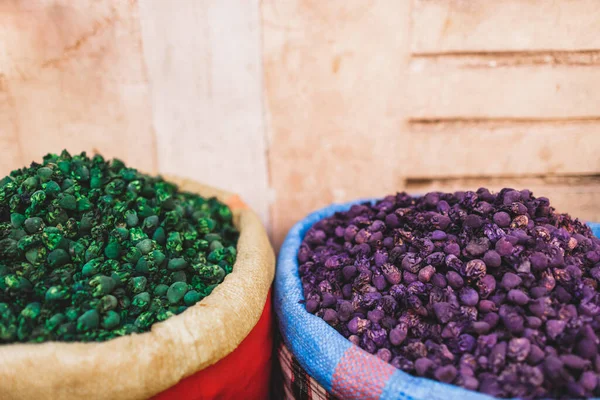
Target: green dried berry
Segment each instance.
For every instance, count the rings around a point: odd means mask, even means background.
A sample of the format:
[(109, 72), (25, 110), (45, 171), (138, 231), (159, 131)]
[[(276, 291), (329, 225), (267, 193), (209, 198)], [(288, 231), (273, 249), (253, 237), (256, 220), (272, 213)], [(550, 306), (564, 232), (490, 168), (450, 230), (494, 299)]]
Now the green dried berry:
[(170, 304), (177, 304), (182, 300), (186, 293), (188, 287), (186, 283), (182, 282), (174, 282), (169, 288), (167, 292), (167, 298)]
[(20, 228), (23, 224), (26, 219), (24, 215), (17, 213), (12, 213), (11, 216), (11, 223), (14, 228)]
[(102, 275), (98, 275), (89, 281), (89, 285), (94, 288), (92, 294), (95, 297), (100, 297), (105, 295), (111, 293), (114, 288), (115, 288), (116, 284), (115, 280), (111, 277)]
[(142, 255), (146, 255), (152, 251), (153, 247), (153, 243), (151, 239), (146, 238), (142, 240), (136, 244), (137, 249), (141, 252)]
[(85, 198), (78, 198), (76, 206), (78, 211), (87, 211), (91, 209), (92, 209), (92, 205), (91, 201), (87, 198), (83, 197)]
[(149, 259), (155, 267), (159, 267), (162, 265), (166, 258), (165, 254), (159, 250), (155, 250), (149, 255)]
[(174, 232), (170, 233), (167, 240), (166, 247), (170, 254), (177, 255), (181, 253), (183, 249), (183, 244), (181, 238), (181, 236), (179, 232)]
[(140, 308), (138, 309), (144, 310), (148, 308), (150, 304), (151, 300), (150, 294), (147, 292), (143, 292), (138, 294), (134, 297), (132, 301), (132, 306)]
[(86, 250), (85, 255), (85, 261), (89, 261), (98, 257), (102, 254), (102, 248), (103, 244), (102, 243), (92, 242)]
[(84, 264), (81, 271), (83, 275), (87, 277), (90, 276), (97, 274), (102, 263), (102, 259), (98, 258), (96, 258)]
[(77, 320), (77, 330), (81, 332), (81, 331), (85, 332), (93, 330), (98, 327), (100, 321), (100, 317), (99, 313), (95, 310), (89, 310), (82, 314)]
[(66, 317), (63, 313), (59, 313), (52, 316), (52, 317), (47, 320), (45, 325), (46, 327), (49, 331), (53, 331), (57, 329), (61, 324), (66, 321)]
[(146, 275), (150, 274), (150, 269), (148, 264), (148, 260), (144, 257), (141, 257), (136, 264), (135, 269), (135, 271), (139, 274)]
[(46, 198), (47, 197), (45, 192), (41, 190), (38, 190), (31, 195), (30, 199), (31, 203), (31, 207), (36, 208), (40, 206), (45, 202)]
[(136, 211), (134, 210), (127, 210), (125, 213), (125, 218), (126, 224), (130, 227), (134, 227), (138, 225), (139, 221), (139, 219)]
[(211, 242), (209, 248), (211, 251), (211, 252), (216, 250), (223, 249), (224, 248), (221, 242), (217, 240), (215, 240)]
[(171, 281), (176, 282), (182, 282), (187, 283), (187, 276), (185, 272), (185, 271), (180, 270), (173, 273), (172, 276)]
[(42, 237), (42, 241), (48, 250), (53, 250), (59, 247), (59, 246), (63, 240), (63, 231), (55, 227), (47, 227), (43, 229)]
[(55, 301), (59, 301), (69, 299), (70, 295), (68, 288), (59, 286), (53, 286), (49, 288), (48, 289), (45, 294), (45, 300), (48, 302)]
[(136, 247), (130, 247), (127, 252), (124, 258), (127, 262), (134, 263), (138, 261), (141, 257), (142, 255), (141, 251)]
[(41, 217), (32, 217), (27, 219), (26, 219), (23, 224), (24, 227), (26, 232), (30, 234), (37, 232), (38, 232), (44, 227), (44, 223)]
[(153, 324), (155, 319), (154, 314), (155, 313), (149, 312), (142, 312), (135, 321), (135, 326), (140, 329), (145, 330), (146, 330)]
[(43, 184), (42, 187), (48, 197), (55, 197), (61, 190), (60, 186), (54, 181), (50, 181)]
[(202, 299), (203, 296), (198, 292), (194, 290), (189, 290), (184, 296), (184, 302), (187, 306), (191, 306), (195, 304)]
[(165, 320), (184, 311), (210, 294), (231, 270), (235, 261), (238, 234), (233, 225), (231, 210), (214, 198), (206, 199), (194, 194), (179, 191), (177, 186), (158, 177), (148, 176), (126, 166), (119, 160), (106, 161), (99, 154), (90, 159), (85, 153), (73, 156), (65, 151), (58, 155), (47, 155), (41, 164), (33, 163), (0, 180), (0, 343), (56, 341), (101, 341), (150, 329), (153, 323)]
[(168, 269), (178, 271), (176, 270), (181, 270), (185, 269), (188, 265), (187, 261), (183, 258), (174, 258), (168, 261)]
[(52, 268), (56, 268), (61, 266), (70, 262), (69, 254), (64, 250), (59, 248), (54, 250), (48, 254), (47, 259), (48, 265)]
[(121, 321), (120, 315), (117, 312), (113, 311), (108, 311), (104, 316), (102, 320), (102, 327), (105, 329), (110, 330), (115, 328), (119, 326)]
[(21, 318), (22, 316), (24, 320), (34, 320), (38, 318), (41, 312), (41, 304), (38, 302), (32, 302), (34, 303), (30, 303), (20, 312)]
[(38, 181), (37, 177), (33, 176), (26, 178), (23, 182), (23, 188), (28, 191), (33, 193), (38, 186)]
[(121, 249), (121, 245), (116, 241), (112, 241), (105, 247), (104, 252), (105, 256), (110, 259), (116, 259), (119, 257)]
[(104, 313), (110, 310), (112, 310), (116, 309), (118, 305), (118, 301), (116, 297), (112, 295), (106, 295), (101, 298), (99, 303), (98, 306), (99, 311), (103, 312)]
[(43, 247), (33, 247), (28, 249), (25, 253), (25, 257), (31, 264), (36, 265), (40, 265), (46, 258), (47, 250)]
[(147, 236), (141, 228), (134, 228), (130, 229), (130, 238), (133, 243), (136, 244), (145, 239), (147, 239)]
[(154, 233), (152, 237), (153, 240), (159, 244), (164, 245), (166, 242), (166, 234), (164, 228), (160, 227), (158, 227)]
[(38, 169), (37, 174), (42, 182), (48, 181), (52, 175), (53, 172), (52, 169), (51, 169), (47, 167), (42, 167)]
[(130, 289), (132, 293), (140, 293), (144, 291), (145, 291), (147, 283), (147, 278), (143, 276), (137, 276), (139, 277), (135, 277), (130, 280)]
[(143, 225), (143, 229), (146, 230), (151, 230), (157, 227), (159, 223), (159, 217), (155, 215), (153, 215), (146, 218), (145, 219)]
[(161, 297), (166, 295), (169, 288), (169, 286), (164, 284), (160, 284), (155, 287), (154, 292), (153, 291), (154, 296)]

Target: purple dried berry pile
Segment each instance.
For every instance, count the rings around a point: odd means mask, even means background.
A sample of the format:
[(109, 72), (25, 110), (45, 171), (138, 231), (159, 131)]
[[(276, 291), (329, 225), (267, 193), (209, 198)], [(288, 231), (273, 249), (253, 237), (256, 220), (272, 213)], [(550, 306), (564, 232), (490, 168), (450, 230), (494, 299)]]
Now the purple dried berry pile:
[(600, 296), (598, 290), (600, 275), (600, 242), (585, 224), (564, 214), (555, 213), (547, 198), (534, 196), (527, 190), (502, 189), (497, 195), (482, 187), (477, 192), (431, 193), (418, 198), (401, 193), (370, 204), (354, 205), (350, 209), (319, 221), (306, 234), (298, 254), (307, 311), (320, 317), (355, 344), (405, 372), (500, 397), (553, 398), (599, 396), (600, 356), (598, 352), (600, 325)]

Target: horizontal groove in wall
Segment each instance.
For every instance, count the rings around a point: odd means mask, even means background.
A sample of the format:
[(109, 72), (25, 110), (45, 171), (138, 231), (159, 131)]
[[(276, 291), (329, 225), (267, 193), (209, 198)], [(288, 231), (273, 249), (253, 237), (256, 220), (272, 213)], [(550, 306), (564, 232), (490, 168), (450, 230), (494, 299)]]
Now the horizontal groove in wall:
[(459, 65), (466, 68), (489, 67), (508, 67), (540, 65), (596, 66), (600, 65), (600, 49), (596, 50), (564, 51), (527, 51), (517, 52), (513, 51), (499, 52), (452, 52), (430, 53), (412, 53), (412, 62), (445, 63)]
[(545, 50), (511, 51), (453, 51), (431, 52), (412, 52), (413, 56), (430, 58), (441, 57), (459, 57), (478, 56), (501, 57), (512, 57), (516, 56), (523, 57), (536, 57), (552, 55), (558, 57), (579, 56), (598, 56), (600, 53), (600, 49), (572, 50), (555, 50), (549, 49)]
[(515, 182), (515, 183), (522, 182), (536, 182), (551, 185), (593, 185), (595, 188), (594, 192), (600, 191), (600, 174), (595, 175), (540, 175), (512, 176), (508, 175), (504, 176), (483, 176), (461, 177), (447, 177), (425, 178), (414, 177), (405, 179), (406, 188), (409, 189), (431, 185), (438, 183), (443, 183), (443, 186), (450, 186), (454, 183), (463, 183), (467, 188), (470, 182), (476, 183), (485, 182), (494, 185), (494, 183)]
[(598, 117), (578, 117), (556, 118), (527, 118), (495, 117), (491, 118), (469, 117), (443, 118), (409, 118), (406, 122), (412, 127), (417, 127), (420, 125), (443, 125), (447, 124), (466, 125), (515, 125), (549, 124), (556, 125), (556, 124), (589, 123), (600, 123), (600, 109)]

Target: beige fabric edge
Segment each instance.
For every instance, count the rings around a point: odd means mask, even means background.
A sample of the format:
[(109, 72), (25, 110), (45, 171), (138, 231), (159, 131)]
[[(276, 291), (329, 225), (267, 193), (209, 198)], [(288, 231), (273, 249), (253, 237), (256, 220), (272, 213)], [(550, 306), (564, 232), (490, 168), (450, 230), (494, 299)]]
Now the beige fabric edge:
[(216, 362), (234, 350), (255, 326), (261, 316), (274, 275), (274, 253), (263, 226), (255, 213), (244, 206), (237, 196), (224, 191), (173, 177), (167, 177), (183, 190), (195, 192), (207, 197), (215, 196), (232, 207), (235, 222), (241, 233), (237, 248), (238, 254), (232, 273), (206, 298), (180, 315), (153, 326), (151, 332), (123, 337), (102, 343), (69, 343), (17, 344), (0, 346), (0, 399), (143, 399), (158, 393), (174, 385), (182, 379)]

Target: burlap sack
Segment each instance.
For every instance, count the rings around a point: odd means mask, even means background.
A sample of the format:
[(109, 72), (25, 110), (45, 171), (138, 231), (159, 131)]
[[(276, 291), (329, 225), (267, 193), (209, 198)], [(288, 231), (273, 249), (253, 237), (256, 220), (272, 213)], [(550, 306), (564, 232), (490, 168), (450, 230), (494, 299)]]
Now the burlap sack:
[(122, 337), (102, 343), (67, 343), (51, 342), (39, 344), (22, 344), (0, 345), (0, 399), (145, 399), (174, 385), (182, 379), (215, 363), (233, 351), (255, 326), (263, 310), (274, 274), (274, 254), (264, 229), (258, 217), (235, 195), (186, 180), (168, 177), (184, 190), (198, 193), (207, 197), (214, 196), (232, 207), (235, 225), (241, 233), (237, 247), (237, 257), (233, 270), (210, 295), (183, 313), (153, 326), (150, 332)]

